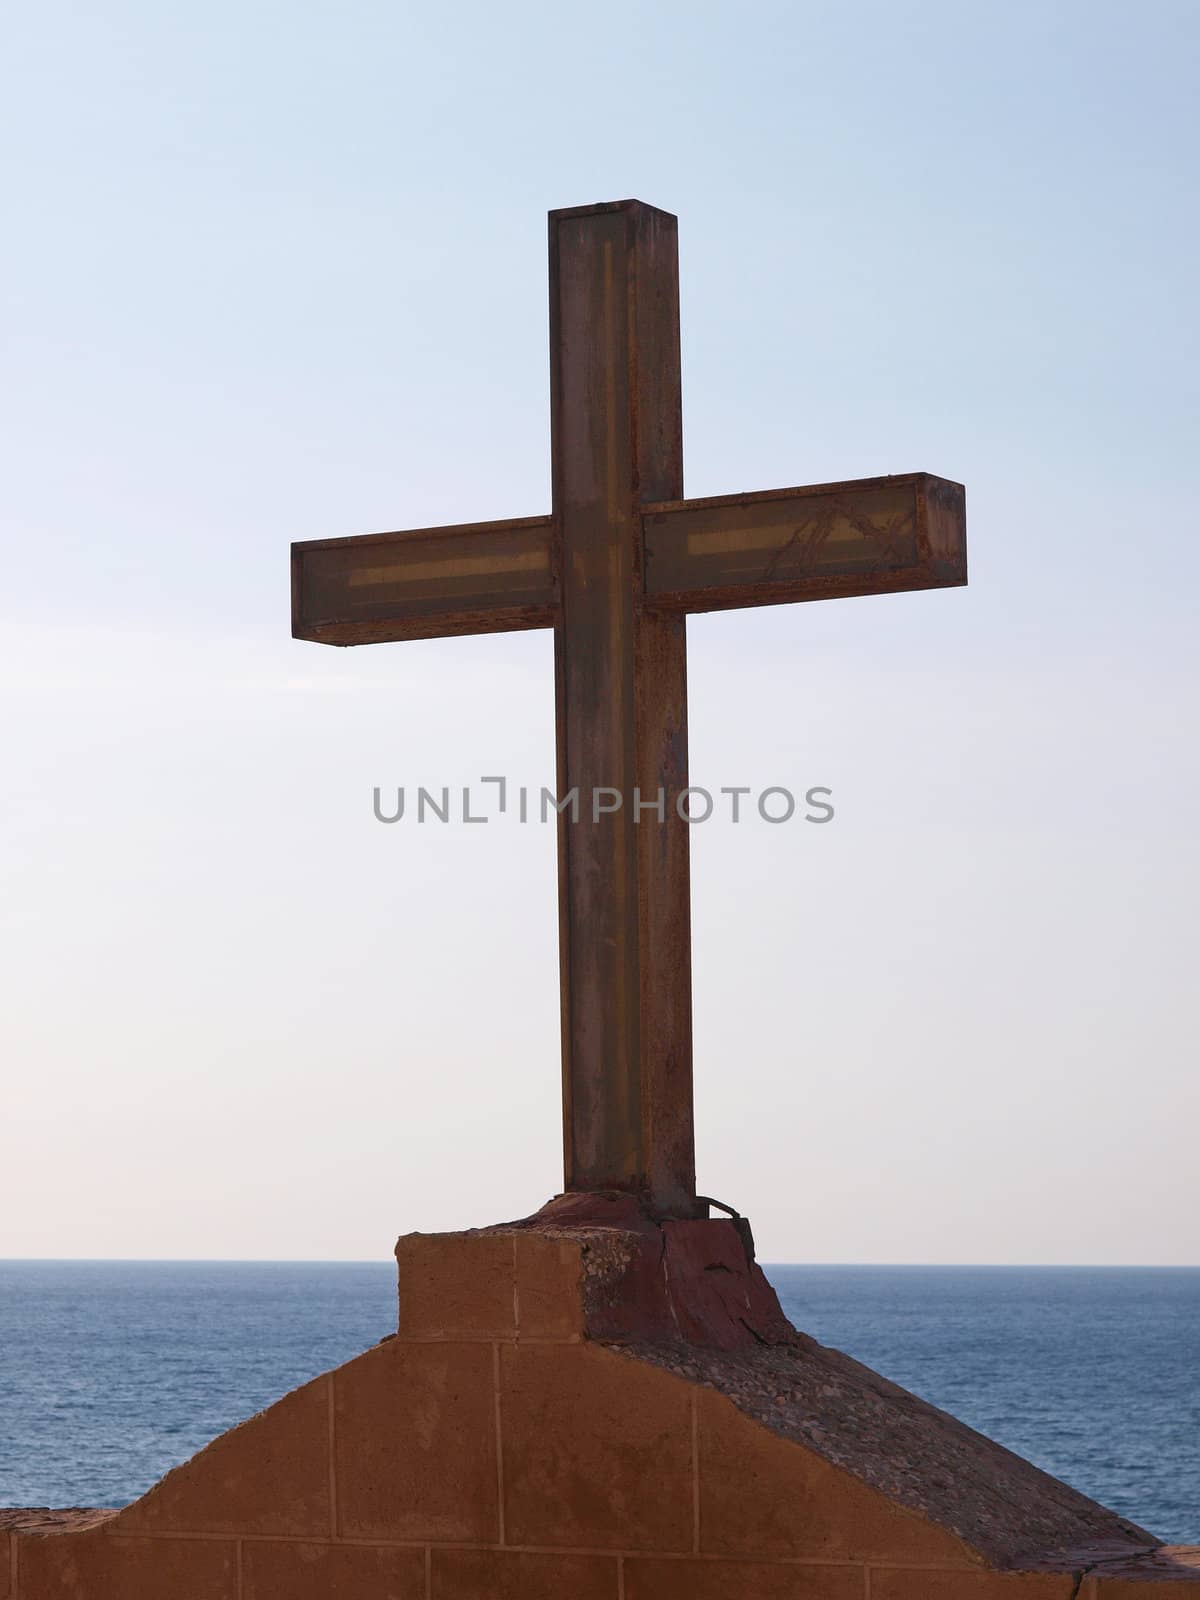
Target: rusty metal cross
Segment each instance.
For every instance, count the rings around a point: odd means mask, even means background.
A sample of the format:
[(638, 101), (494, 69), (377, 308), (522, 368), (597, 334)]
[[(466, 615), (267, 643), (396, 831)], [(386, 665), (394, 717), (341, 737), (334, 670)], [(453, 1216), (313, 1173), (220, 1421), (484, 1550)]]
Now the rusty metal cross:
[[(634, 1191), (660, 1217), (698, 1216), (694, 1169), (688, 825), (675, 802), (687, 785), (686, 615), (691, 612), (956, 585), (966, 582), (964, 496), (960, 485), (921, 473), (698, 500), (683, 499), (676, 218), (637, 201), (555, 211), (549, 216), (553, 511), (550, 516), (305, 542), (293, 545), (293, 634), (336, 646), (551, 626), (555, 634), (558, 795), (613, 788), (627, 800), (620, 810), (558, 819), (565, 1181), (568, 1191)], [(665, 791), (664, 817), (632, 810), (633, 790), (648, 798)]]

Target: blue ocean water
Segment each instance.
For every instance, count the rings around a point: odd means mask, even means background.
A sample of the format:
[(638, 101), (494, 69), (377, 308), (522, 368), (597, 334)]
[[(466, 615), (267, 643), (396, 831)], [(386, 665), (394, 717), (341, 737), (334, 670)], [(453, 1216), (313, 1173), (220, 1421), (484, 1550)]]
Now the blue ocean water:
[[(793, 1322), (822, 1341), (839, 1347), (1170, 1541), (1200, 1543), (1200, 1269), (895, 1268), (778, 1266), (767, 1269)], [(395, 1326), (395, 1268), (387, 1264), (0, 1262), (0, 1506), (123, 1505), (217, 1434), (317, 1373), (367, 1348)]]

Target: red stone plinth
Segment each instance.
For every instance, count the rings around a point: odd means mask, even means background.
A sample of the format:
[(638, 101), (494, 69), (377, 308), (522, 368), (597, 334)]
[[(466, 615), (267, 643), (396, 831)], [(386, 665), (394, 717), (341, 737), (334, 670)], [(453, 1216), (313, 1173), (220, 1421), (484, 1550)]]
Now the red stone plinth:
[(0, 1512), (0, 1600), (686, 1600), (1132, 1600), (1200, 1600), (1200, 1552), (1174, 1550), (861, 1366), (792, 1330), (754, 1260), (748, 1230), (739, 1220), (656, 1224), (621, 1196), (566, 1196), (524, 1222), (459, 1234), (401, 1238), (399, 1334), (227, 1433), (122, 1512)]

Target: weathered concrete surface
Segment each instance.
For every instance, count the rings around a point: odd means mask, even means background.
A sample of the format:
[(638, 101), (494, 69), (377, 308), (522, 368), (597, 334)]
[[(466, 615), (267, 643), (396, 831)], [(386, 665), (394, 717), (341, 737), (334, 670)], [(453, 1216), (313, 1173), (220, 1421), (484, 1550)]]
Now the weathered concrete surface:
[(452, 1253), (445, 1250), (446, 1235), (408, 1235), (396, 1246), (400, 1275), (400, 1333), (443, 1336), (448, 1328), (490, 1328), (497, 1337), (579, 1336), (606, 1342), (683, 1342), (727, 1350), (754, 1349), (795, 1339), (774, 1292), (753, 1257), (753, 1245), (745, 1219), (655, 1222), (646, 1216), (632, 1197), (619, 1193), (561, 1195), (529, 1219), (456, 1236), (461, 1242)]
[(454, 1235), (401, 1238), (399, 1333), (218, 1439), (122, 1512), (0, 1512), (0, 1600), (570, 1600), (1130, 1600), (1200, 1600), (1200, 1551), (1174, 1550), (873, 1373), (791, 1329), (754, 1261), (748, 1231), (739, 1221), (651, 1223), (626, 1198), (572, 1196), (519, 1223)]

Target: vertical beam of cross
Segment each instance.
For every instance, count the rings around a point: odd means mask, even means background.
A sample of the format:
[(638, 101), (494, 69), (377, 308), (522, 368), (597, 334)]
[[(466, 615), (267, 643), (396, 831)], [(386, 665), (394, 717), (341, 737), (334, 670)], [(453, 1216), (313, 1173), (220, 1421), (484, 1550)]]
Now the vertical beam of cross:
[[(551, 379), (553, 487), (562, 607), (555, 627), (559, 797), (579, 792), (579, 821), (559, 817), (559, 858), (565, 1169), (567, 1190), (631, 1189), (643, 1193), (659, 1216), (695, 1214), (688, 836), (675, 802), (687, 783), (686, 616), (648, 608), (643, 599), (641, 505), (683, 497), (676, 219), (641, 203), (557, 211), (550, 216)], [(597, 815), (609, 790), (622, 796), (621, 808)]]

